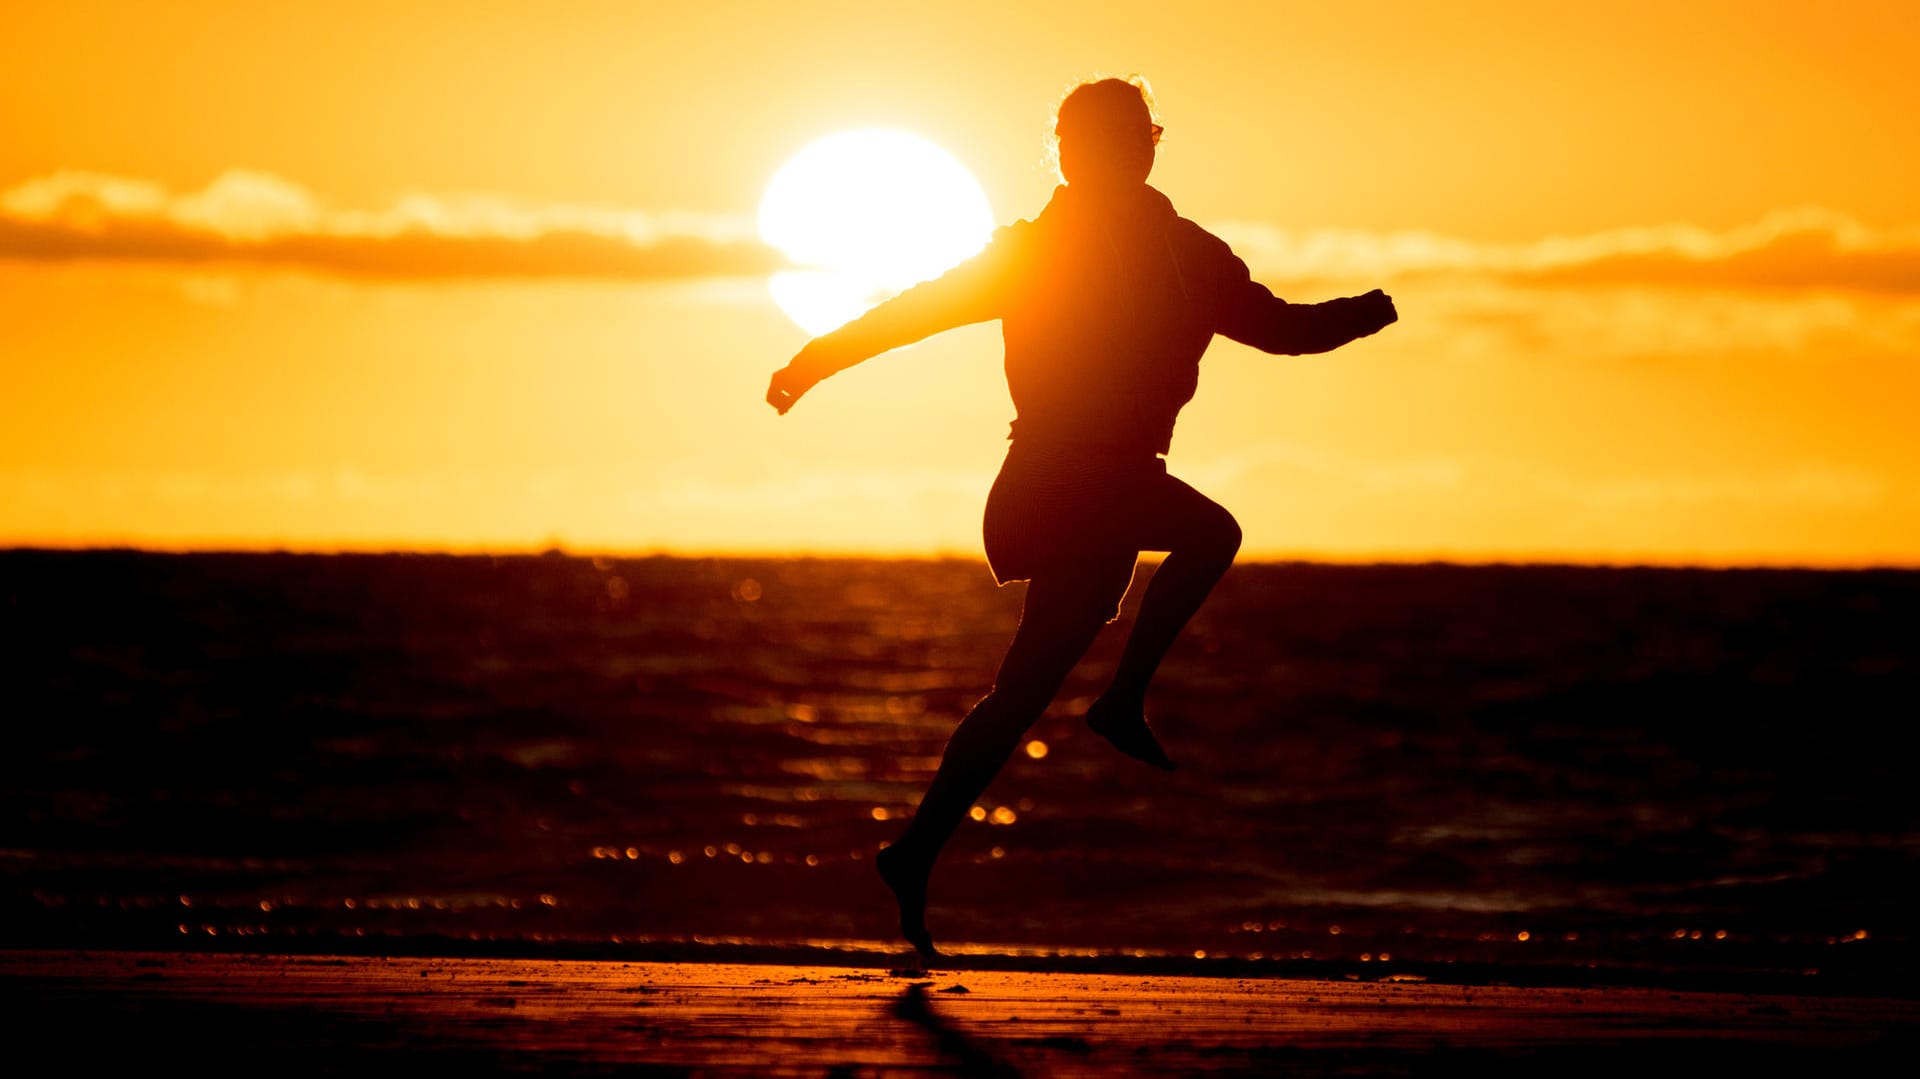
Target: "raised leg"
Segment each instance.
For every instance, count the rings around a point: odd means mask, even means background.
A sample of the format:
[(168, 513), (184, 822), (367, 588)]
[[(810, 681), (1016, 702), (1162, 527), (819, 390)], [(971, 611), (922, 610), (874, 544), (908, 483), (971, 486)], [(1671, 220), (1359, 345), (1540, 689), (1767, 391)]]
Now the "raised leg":
[(1226, 510), (1183, 483), (1168, 476), (1143, 516), (1143, 532), (1138, 538), (1142, 550), (1166, 550), (1170, 552), (1151, 579), (1112, 682), (1087, 713), (1089, 727), (1127, 755), (1164, 770), (1175, 768), (1151, 731), (1144, 714), (1146, 690), (1172, 644), (1230, 566), (1242, 540), (1238, 524)]

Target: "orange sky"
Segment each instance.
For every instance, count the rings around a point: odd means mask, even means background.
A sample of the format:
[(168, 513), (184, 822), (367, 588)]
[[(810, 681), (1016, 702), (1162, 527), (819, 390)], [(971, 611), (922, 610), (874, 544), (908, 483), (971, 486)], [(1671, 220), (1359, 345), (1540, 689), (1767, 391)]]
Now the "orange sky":
[(783, 420), (759, 402), (767, 376), (804, 338), (768, 301), (750, 216), (772, 171), (810, 139), (844, 128), (895, 126), (933, 138), (974, 170), (1001, 221), (1037, 213), (1051, 186), (1041, 140), (1051, 102), (1080, 74), (1141, 71), (1154, 81), (1168, 133), (1154, 181), (1190, 216), (1225, 236), (1281, 295), (1308, 301), (1383, 284), (1399, 298), (1403, 323), (1331, 356), (1287, 360), (1218, 342), (1176, 435), (1170, 466), (1237, 512), (1250, 554), (1799, 563), (1920, 562), (1920, 453), (1910, 432), (1920, 393), (1920, 141), (1910, 138), (1920, 27), (1907, 5), (1615, 5), (1572, 15), (1535, 4), (973, 5), (933, 16), (901, 5), (468, 4), (25, 4), (0, 45), (0, 543), (508, 548), (978, 552), (978, 513), (1010, 418), (992, 326), (958, 331), (832, 380)]

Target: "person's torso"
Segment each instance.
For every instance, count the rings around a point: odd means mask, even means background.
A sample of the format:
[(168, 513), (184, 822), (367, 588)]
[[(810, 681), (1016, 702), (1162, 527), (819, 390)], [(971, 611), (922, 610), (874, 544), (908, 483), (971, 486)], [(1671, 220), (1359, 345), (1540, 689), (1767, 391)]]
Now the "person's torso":
[(1199, 278), (1204, 272), (1187, 231), (1199, 228), (1173, 215), (1169, 206), (1164, 214), (1110, 218), (1103, 215), (1047, 213), (1024, 229), (1019, 283), (1002, 314), (1008, 386), (1019, 416), (1014, 435), (1094, 445), (1148, 446), (1165, 453), (1179, 409), (1195, 395), (1199, 361), (1214, 333)]

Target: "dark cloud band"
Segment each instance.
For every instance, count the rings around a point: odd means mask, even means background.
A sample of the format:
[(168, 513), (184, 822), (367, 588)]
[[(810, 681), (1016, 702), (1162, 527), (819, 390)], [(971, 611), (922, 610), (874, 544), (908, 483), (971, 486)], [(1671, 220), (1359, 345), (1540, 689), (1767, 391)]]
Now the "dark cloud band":
[[(0, 191), (0, 259), (43, 261), (108, 260), (284, 266), (346, 276), (418, 280), (516, 277), (656, 280), (764, 274), (787, 264), (780, 254), (751, 237), (742, 222), (712, 218), (665, 218), (629, 210), (558, 205), (531, 206), (500, 199), (413, 197), (384, 212), (336, 211), (285, 179), (261, 173), (229, 172), (200, 192), (179, 196), (145, 180), (65, 171)], [(1415, 233), (1320, 232), (1295, 234), (1256, 224), (1225, 225), (1221, 231), (1264, 278), (1276, 281), (1336, 280), (1383, 281), (1413, 277), (1474, 277), (1513, 284), (1695, 286), (1920, 294), (1920, 229), (1878, 233), (1832, 211), (1812, 209), (1773, 214), (1757, 224), (1717, 233), (1686, 225), (1626, 229), (1528, 244), (1490, 244)]]
[(285, 180), (253, 174), (229, 174), (198, 195), (175, 197), (150, 183), (68, 172), (0, 192), (0, 258), (36, 261), (104, 260), (285, 266), (349, 276), (403, 279), (562, 277), (610, 279), (665, 279), (763, 274), (786, 264), (778, 254), (756, 240), (720, 235), (721, 229), (675, 232), (638, 213), (565, 207), (529, 208), (493, 202), (484, 211), (417, 197), (384, 215), (329, 211)]

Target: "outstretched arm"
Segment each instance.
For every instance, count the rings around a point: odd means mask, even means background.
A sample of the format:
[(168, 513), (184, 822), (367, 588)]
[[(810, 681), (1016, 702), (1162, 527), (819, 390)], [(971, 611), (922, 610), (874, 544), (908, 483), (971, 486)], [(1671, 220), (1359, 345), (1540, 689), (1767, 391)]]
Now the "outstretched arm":
[(1231, 312), (1231, 317), (1223, 320), (1219, 333), (1272, 354), (1302, 355), (1326, 352), (1357, 339), (1377, 332), (1398, 319), (1392, 299), (1378, 288), (1360, 296), (1344, 297), (1316, 304), (1292, 304), (1272, 296), (1268, 290), (1256, 283), (1251, 285), (1263, 295)]
[(1325, 352), (1374, 333), (1398, 319), (1392, 299), (1378, 288), (1360, 296), (1345, 297), (1315, 304), (1293, 304), (1275, 297), (1266, 287), (1252, 280), (1244, 263), (1221, 245), (1225, 258), (1221, 261), (1216, 332), (1269, 353), (1296, 355)]
[(773, 374), (766, 401), (783, 415), (820, 380), (872, 357), (951, 328), (999, 317), (1013, 243), (1004, 228), (985, 251), (934, 279), (912, 287), (838, 329), (810, 340), (786, 366)]

